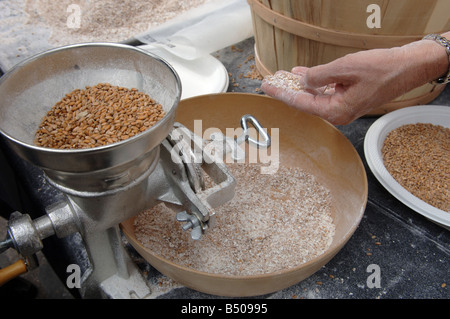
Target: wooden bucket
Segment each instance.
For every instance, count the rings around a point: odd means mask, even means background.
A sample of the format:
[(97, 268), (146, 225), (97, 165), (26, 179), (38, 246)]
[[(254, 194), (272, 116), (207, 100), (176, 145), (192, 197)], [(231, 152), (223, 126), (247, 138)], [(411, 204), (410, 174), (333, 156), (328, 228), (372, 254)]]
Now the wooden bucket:
[[(255, 41), (255, 59), (258, 70), (264, 77), (279, 70), (290, 70), (295, 66), (305, 66), (310, 67), (330, 62), (342, 56), (362, 50), (400, 46), (420, 39), (425, 35), (431, 33), (440, 33), (450, 30), (450, 22), (449, 18), (450, 0), (292, 0), (248, 0), (251, 9)], [(429, 103), (441, 93), (445, 85), (426, 84), (407, 93), (371, 112), (372, 116), (382, 114), (407, 106)], [(373, 9), (372, 5), (378, 5), (380, 15)]]

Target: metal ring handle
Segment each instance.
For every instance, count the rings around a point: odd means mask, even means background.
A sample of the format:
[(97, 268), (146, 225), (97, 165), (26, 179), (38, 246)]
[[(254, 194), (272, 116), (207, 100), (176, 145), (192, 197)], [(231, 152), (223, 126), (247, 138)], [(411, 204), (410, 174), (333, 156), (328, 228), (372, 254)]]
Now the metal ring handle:
[[(251, 115), (247, 114), (248, 115), (244, 115), (241, 119), (241, 126), (244, 131), (242, 137), (241, 135), (240, 139), (244, 138), (244, 140), (255, 145), (259, 147), (263, 147), (265, 148), (270, 147), (271, 143), (271, 138), (261, 125), (256, 118)], [(248, 131), (248, 122), (250, 122), (255, 128), (259, 134), (263, 137), (263, 141), (262, 142), (250, 137)], [(237, 141), (239, 145), (241, 141)]]

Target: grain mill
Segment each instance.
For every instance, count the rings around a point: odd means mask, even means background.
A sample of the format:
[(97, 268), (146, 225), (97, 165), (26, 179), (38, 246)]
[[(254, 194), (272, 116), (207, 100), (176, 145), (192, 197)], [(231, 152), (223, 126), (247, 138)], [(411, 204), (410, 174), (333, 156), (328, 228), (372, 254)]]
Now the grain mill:
[[(74, 233), (80, 233), (89, 258), (89, 268), (83, 273), (80, 292), (85, 298), (100, 297), (129, 298), (131, 292), (141, 297), (148, 293), (148, 288), (121, 243), (119, 223), (158, 203), (163, 202), (179, 208), (178, 218), (182, 227), (190, 231), (192, 239), (197, 239), (214, 224), (214, 208), (233, 198), (235, 181), (223, 162), (211, 160), (198, 159), (192, 150), (197, 139), (193, 133), (174, 121), (177, 107), (181, 94), (180, 80), (173, 68), (160, 58), (137, 48), (119, 44), (92, 43), (67, 46), (45, 52), (20, 63), (0, 79), (0, 131), (6, 145), (14, 154), (42, 170), (47, 183), (61, 195), (60, 199), (46, 208), (46, 214), (32, 220), (29, 215), (16, 212), (12, 214), (8, 224), (8, 236), (0, 244), (1, 252), (12, 246), (27, 260), (44, 247), (42, 240), (52, 235), (62, 238)], [(133, 87), (146, 93), (162, 105), (166, 114), (157, 124), (144, 132), (123, 141), (95, 148), (66, 150), (38, 147), (33, 144), (34, 134), (43, 116), (63, 96), (75, 89), (106, 82), (129, 88)], [(205, 172), (215, 181), (215, 187), (205, 190), (202, 186)], [(245, 129), (240, 142), (247, 139)], [(247, 125), (248, 117), (243, 119), (243, 127)], [(250, 117), (255, 128), (259, 124)], [(195, 145), (201, 147), (201, 141)]]

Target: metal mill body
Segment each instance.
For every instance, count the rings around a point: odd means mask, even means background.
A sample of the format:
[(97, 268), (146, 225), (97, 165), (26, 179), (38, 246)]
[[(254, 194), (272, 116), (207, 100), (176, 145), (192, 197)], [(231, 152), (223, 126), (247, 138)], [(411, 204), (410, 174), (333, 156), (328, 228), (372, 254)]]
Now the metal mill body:
[[(174, 121), (176, 109), (181, 95), (181, 86), (179, 78), (173, 68), (160, 58), (137, 48), (120, 44), (90, 43), (67, 46), (48, 51), (33, 57), (17, 65), (0, 79), (0, 133), (7, 146), (20, 157), (41, 169), (49, 183), (64, 194), (63, 199), (45, 209), (47, 214), (33, 220), (27, 215), (16, 212), (10, 217), (7, 237), (0, 248), (14, 247), (25, 258), (32, 256), (43, 247), (42, 239), (53, 235), (64, 237), (77, 232), (81, 235), (89, 257), (90, 267), (82, 276), (80, 293), (84, 297), (128, 298), (133, 294), (142, 298), (150, 291), (136, 267), (131, 261), (121, 243), (119, 223), (163, 201), (180, 208), (179, 220), (186, 223), (184, 229), (192, 228), (192, 237), (197, 239), (213, 224), (215, 207), (233, 198), (235, 181), (224, 164), (214, 161), (196, 161), (189, 149), (181, 147), (173, 135), (179, 129), (186, 135), (192, 134)], [(34, 134), (43, 116), (61, 97), (75, 89), (106, 82), (115, 85), (135, 88), (146, 93), (161, 104), (167, 114), (155, 126), (127, 140), (104, 146), (87, 149), (63, 150), (44, 148), (33, 145)], [(207, 172), (216, 183), (216, 187), (204, 192), (199, 186), (202, 182), (202, 172)]]

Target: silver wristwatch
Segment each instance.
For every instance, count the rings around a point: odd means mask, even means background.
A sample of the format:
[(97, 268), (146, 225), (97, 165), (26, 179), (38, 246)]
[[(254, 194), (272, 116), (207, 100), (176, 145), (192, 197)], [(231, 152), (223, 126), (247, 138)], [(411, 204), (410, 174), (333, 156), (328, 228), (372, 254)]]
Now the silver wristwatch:
[(432, 40), (438, 43), (443, 46), (446, 50), (447, 54), (449, 58), (449, 71), (443, 76), (433, 81), (432, 80), (432, 84), (442, 84), (449, 83), (450, 81), (450, 41), (444, 37), (438, 34), (429, 34), (422, 38), (425, 39)]

